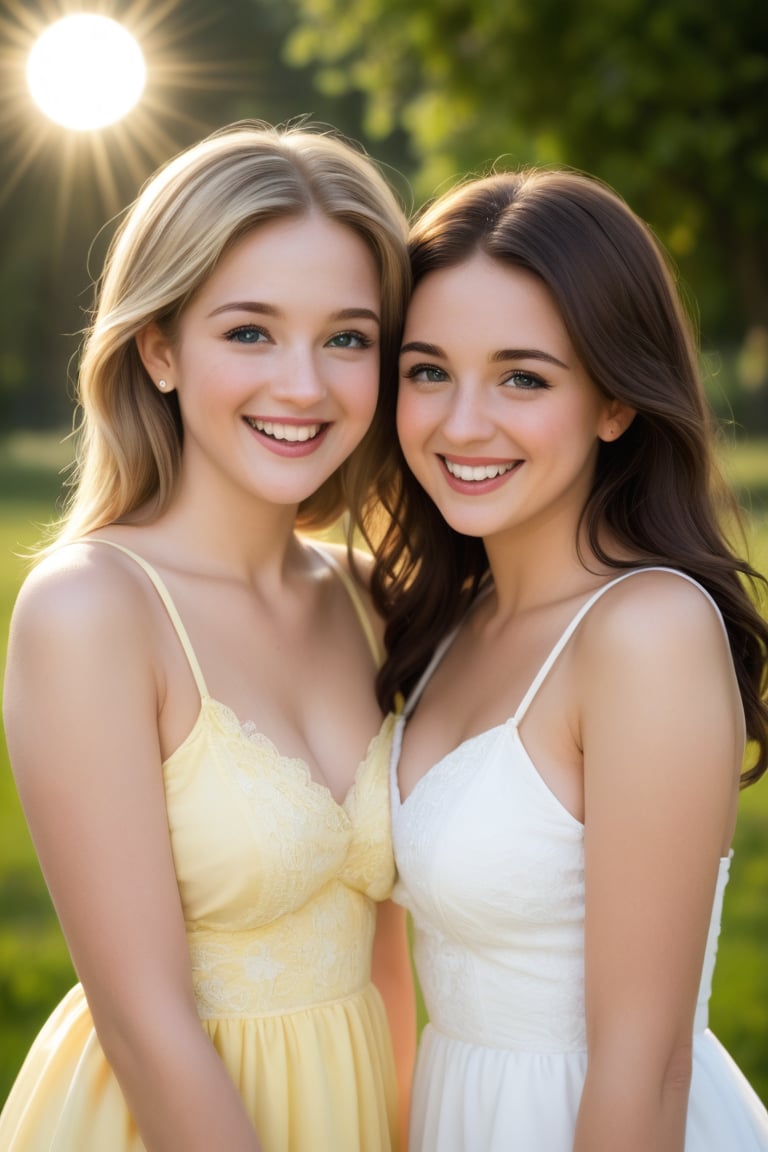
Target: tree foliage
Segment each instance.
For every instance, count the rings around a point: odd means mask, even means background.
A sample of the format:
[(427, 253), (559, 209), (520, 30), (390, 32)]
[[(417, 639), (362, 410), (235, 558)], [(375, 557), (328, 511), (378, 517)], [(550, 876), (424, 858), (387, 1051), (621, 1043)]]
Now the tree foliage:
[(298, 22), (286, 45), (290, 61), (316, 66), (320, 88), (335, 92), (359, 88), (366, 96), (366, 128), (375, 139), (400, 128), (408, 133), (415, 162), (414, 187), (422, 200), (459, 173), (488, 169), (489, 164), (564, 164), (592, 172), (616, 187), (655, 228), (696, 287), (707, 319), (726, 334), (768, 319), (768, 5), (750, 0), (656, 0), (434, 0), (428, 5), (406, 0), (293, 0)]
[(142, 23), (150, 79), (141, 108), (123, 123), (87, 139), (45, 125), (27, 97), (23, 66), (35, 35), (53, 18), (49, 0), (0, 0), (0, 373), (0, 427), (68, 421), (77, 348), (92, 296), (92, 283), (117, 214), (156, 166), (187, 144), (229, 120), (252, 116), (278, 122), (301, 116), (329, 122), (369, 146), (405, 197), (418, 204), (463, 173), (529, 163), (566, 164), (593, 172), (615, 186), (663, 237), (699, 301), (709, 343), (737, 338), (768, 320), (768, 7), (765, 0), (509, 0), (221, 0), (214, 6), (207, 0), (103, 0), (100, 8), (119, 19)]

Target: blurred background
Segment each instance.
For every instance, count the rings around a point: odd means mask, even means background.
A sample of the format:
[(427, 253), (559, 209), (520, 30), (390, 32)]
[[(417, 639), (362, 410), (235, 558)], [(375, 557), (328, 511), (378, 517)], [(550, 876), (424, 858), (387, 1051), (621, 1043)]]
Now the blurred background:
[[(104, 252), (118, 217), (156, 166), (218, 126), (243, 117), (279, 122), (302, 117), (331, 124), (361, 143), (380, 161), (410, 213), (464, 173), (530, 164), (565, 165), (589, 171), (614, 186), (653, 227), (675, 263), (700, 334), (706, 388), (723, 429), (723, 463), (748, 512), (748, 535), (754, 563), (768, 573), (768, 4), (757, 0), (437, 0), (98, 0), (0, 0), (0, 661), (13, 599), (26, 569), (18, 554), (37, 539), (39, 525), (54, 514), (69, 451), (78, 346)], [(73, 978), (18, 807), (4, 745), (0, 745), (0, 1103), (35, 1031)], [(744, 794), (713, 1004), (712, 1025), (768, 1100), (768, 781)], [(133, 34), (143, 54), (147, 77), (139, 102), (121, 120), (96, 130), (73, 130), (50, 120), (33, 101), (26, 76), (30, 52), (43, 31), (62, 17), (82, 10), (112, 17)], [(104, 92), (94, 81), (90, 102), (98, 108)]]
[(661, 236), (697, 302), (712, 394), (740, 432), (768, 433), (768, 5), (755, 0), (468, 0), (163, 0), (94, 0), (90, 10), (114, 17), (135, 35), (145, 56), (148, 79), (140, 102), (122, 121), (95, 132), (70, 132), (47, 120), (31, 101), (24, 74), (28, 52), (43, 28), (62, 14), (89, 6), (72, 0), (1, 0), (0, 33), (0, 427), (47, 427), (71, 419), (66, 370), (91, 300), (89, 271), (97, 271), (114, 219), (155, 167), (214, 127), (244, 116), (280, 121), (303, 115), (329, 122), (362, 142), (386, 165), (408, 204), (417, 205), (460, 173), (483, 170), (498, 158), (502, 164), (557, 163), (585, 169), (616, 187)]

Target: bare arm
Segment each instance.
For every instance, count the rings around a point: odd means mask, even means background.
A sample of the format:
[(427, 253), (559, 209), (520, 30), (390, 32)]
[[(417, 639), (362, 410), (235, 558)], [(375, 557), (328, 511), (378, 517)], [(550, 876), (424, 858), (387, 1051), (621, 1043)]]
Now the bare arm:
[(727, 848), (732, 831), (743, 742), (743, 718), (726, 641), (714, 610), (696, 589), (673, 576), (656, 573), (634, 578), (597, 606), (584, 637), (582, 728), (585, 785), (586, 985), (588, 1067), (573, 1152), (683, 1152), (691, 1067), (693, 1020), (720, 856)]
[(158, 737), (158, 682), (144, 592), (111, 557), (88, 558), (84, 551), (70, 549), (45, 561), (22, 589), (12, 622), (4, 702), (6, 730), (14, 774), (40, 862), (90, 1007), (99, 1039), (124, 1093), (148, 1152), (208, 1152), (215, 1147), (232, 1152), (257, 1152), (260, 1145), (226, 1069), (202, 1029), (195, 1007), (185, 934), (168, 833)]
[(393, 1041), (398, 1084), (398, 1116), (399, 1146), (402, 1152), (407, 1149), (411, 1086), (416, 1046), (416, 1020), (415, 993), (406, 928), (406, 914), (404, 909), (389, 900), (378, 905), (376, 934), (374, 942), (372, 970), (373, 980), (381, 993), (386, 1008)]

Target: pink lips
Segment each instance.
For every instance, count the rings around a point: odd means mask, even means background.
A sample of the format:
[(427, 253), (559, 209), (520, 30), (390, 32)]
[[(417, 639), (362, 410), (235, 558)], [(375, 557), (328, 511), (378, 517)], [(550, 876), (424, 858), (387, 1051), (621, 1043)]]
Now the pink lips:
[(317, 420), (312, 421), (289, 418), (278, 419), (259, 417), (246, 417), (244, 421), (258, 441), (275, 455), (293, 458), (312, 455), (323, 442), (332, 424)]
[[(451, 455), (440, 457), (445, 478), (452, 489), (463, 494), (480, 495), (494, 491), (500, 487), (519, 469), (524, 461), (518, 460), (483, 458), (465, 458)], [(494, 471), (501, 468), (504, 471)]]

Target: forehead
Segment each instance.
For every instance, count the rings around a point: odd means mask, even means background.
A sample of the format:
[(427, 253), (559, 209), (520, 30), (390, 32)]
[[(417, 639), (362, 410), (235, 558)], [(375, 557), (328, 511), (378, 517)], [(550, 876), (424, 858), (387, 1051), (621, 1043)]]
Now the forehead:
[(425, 340), (449, 349), (459, 344), (492, 354), (501, 348), (518, 347), (540, 347), (565, 360), (573, 356), (572, 345), (557, 305), (543, 281), (531, 272), (477, 252), (461, 263), (428, 273), (415, 288), (407, 316), (405, 340)]
[(379, 294), (379, 277), (375, 259), (367, 244), (350, 226), (316, 212), (274, 219), (257, 225), (227, 250), (202, 288), (201, 294), (207, 296), (228, 290), (251, 291), (257, 286), (269, 287), (275, 293), (291, 293), (300, 286), (304, 289), (318, 289), (328, 294)]
[(414, 290), (409, 311), (409, 319), (428, 315), (431, 310), (440, 306), (467, 312), (487, 312), (491, 304), (490, 316), (510, 319), (519, 312), (533, 313), (538, 312), (554, 321), (562, 323), (559, 311), (548, 289), (537, 275), (513, 264), (508, 264), (482, 253), (477, 253), (460, 263), (429, 272), (419, 282)]

